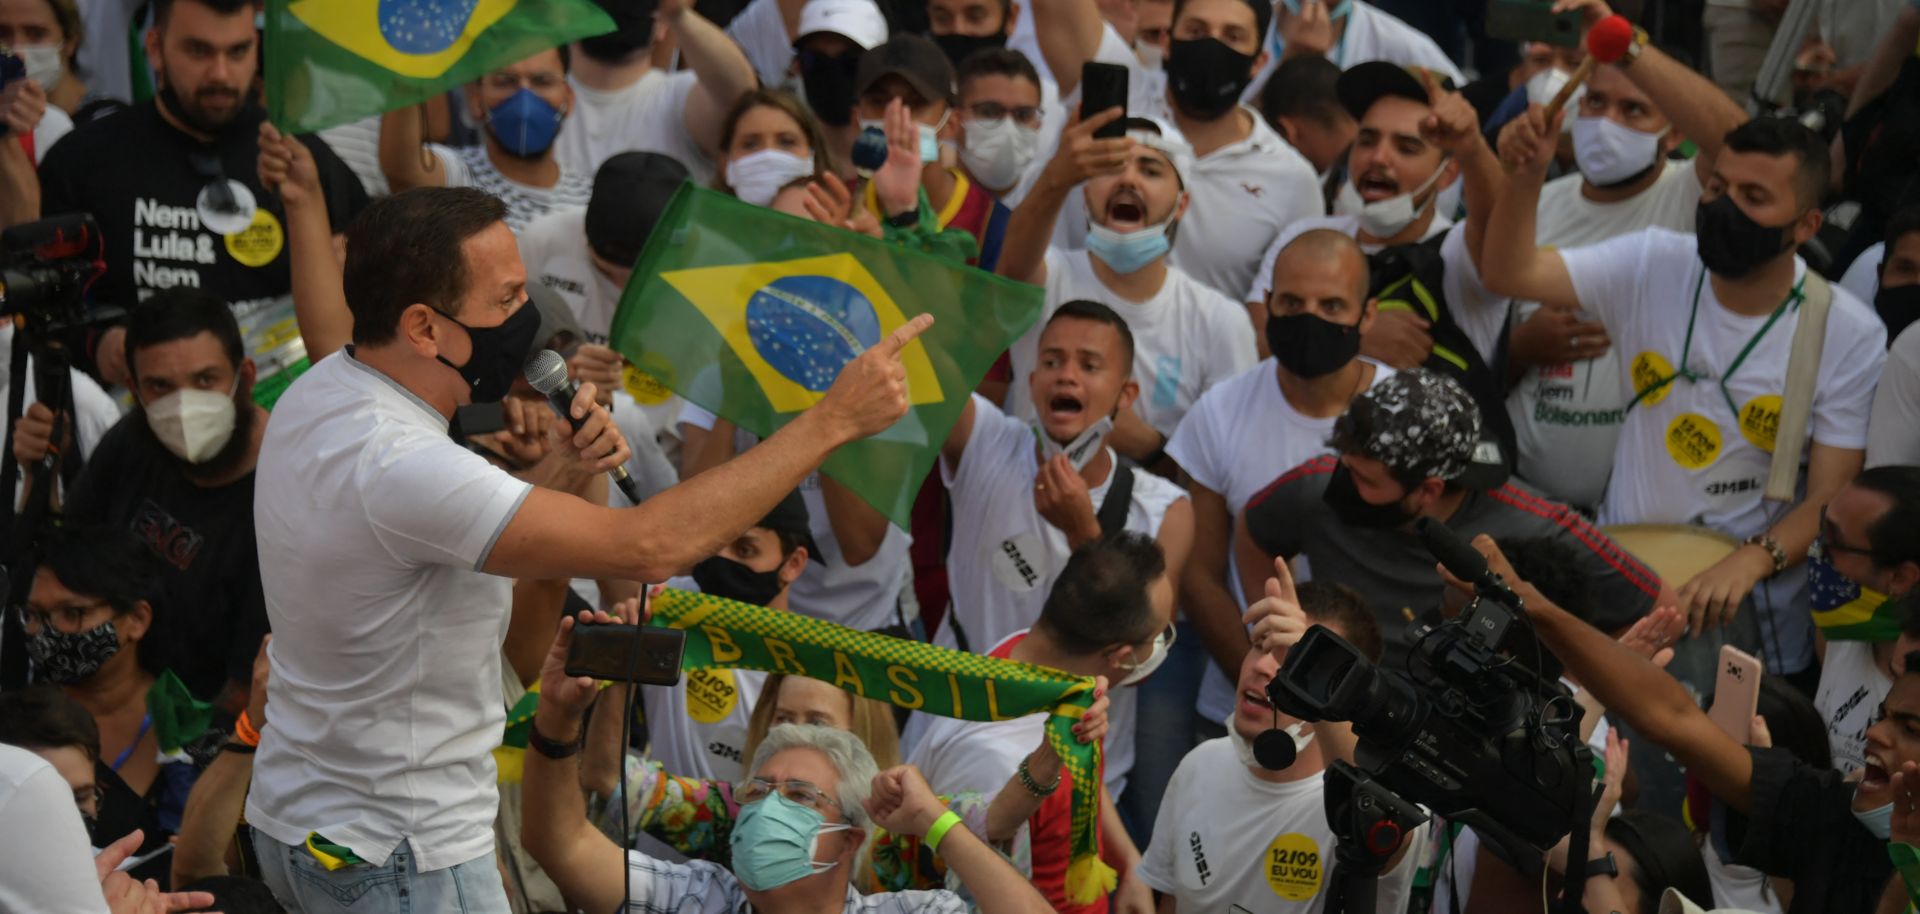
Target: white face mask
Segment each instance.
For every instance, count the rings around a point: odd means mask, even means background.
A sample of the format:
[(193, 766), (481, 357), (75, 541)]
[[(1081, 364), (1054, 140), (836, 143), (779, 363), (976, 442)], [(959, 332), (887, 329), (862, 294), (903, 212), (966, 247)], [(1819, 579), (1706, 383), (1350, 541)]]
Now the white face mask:
[(11, 50), (22, 59), (26, 77), (39, 84), (43, 91), (51, 92), (63, 76), (60, 45), (55, 44), (17, 46)]
[[(1239, 733), (1236, 725), (1237, 712), (1228, 715), (1225, 721), (1225, 728), (1238, 758), (1246, 767), (1263, 768), (1255, 756), (1252, 742)], [(1305, 722), (1297, 721), (1283, 729), (1293, 742), (1297, 757), (1313, 739), (1314, 733)]]
[[(1572, 77), (1568, 72), (1553, 68), (1548, 68), (1537, 73), (1530, 77), (1526, 85), (1528, 104), (1547, 105)], [(1566, 104), (1566, 110), (1570, 112), (1578, 110), (1578, 104), (1586, 91), (1583, 85), (1574, 91)], [(1563, 124), (1562, 131), (1567, 131), (1573, 118), (1569, 118)]]
[[(939, 160), (940, 142), (938, 136), (939, 130), (945, 126), (947, 119), (952, 113), (948, 110), (937, 125), (917, 124), (920, 162), (931, 163)], [(877, 119), (863, 119), (858, 122), (861, 130), (873, 129), (885, 133), (885, 121)]]
[(782, 188), (797, 179), (814, 175), (813, 158), (777, 149), (764, 149), (727, 162), (725, 168), (725, 180), (734, 190), (737, 198), (757, 206), (768, 207)]
[(1139, 43), (1135, 47), (1136, 56), (1144, 68), (1151, 70), (1163, 70), (1165, 53), (1159, 45), (1150, 43)]
[(1417, 210), (1413, 202), (1415, 198), (1431, 189), (1445, 171), (1445, 160), (1429, 178), (1415, 189), (1389, 198), (1365, 204), (1358, 214), (1361, 227), (1374, 238), (1384, 240), (1399, 234), (1415, 221), (1421, 213), (1433, 205), (1438, 195), (1431, 197)]
[(1055, 454), (1064, 453), (1068, 456), (1069, 462), (1075, 471), (1081, 470), (1101, 452), (1104, 441), (1114, 427), (1114, 420), (1110, 417), (1103, 417), (1070, 441), (1063, 444), (1055, 441), (1046, 433), (1038, 420), (1033, 421), (1033, 428), (1042, 450), (1042, 460), (1051, 460)]
[(1651, 134), (1622, 125), (1602, 116), (1592, 117), (1582, 116), (1572, 120), (1572, 134), (1577, 165), (1585, 179), (1596, 186), (1605, 187), (1622, 182), (1641, 174), (1654, 165), (1660, 153), (1660, 142), (1665, 133)]
[(226, 393), (188, 388), (177, 390), (147, 404), (144, 411), (150, 428), (158, 440), (178, 458), (191, 464), (202, 464), (216, 454), (231, 440), (236, 420), (236, 404), (234, 398), (238, 384), (237, 378), (234, 389)]
[(960, 152), (960, 158), (970, 172), (987, 189), (1001, 193), (1012, 188), (1034, 158), (1039, 141), (1039, 130), (1022, 126), (1010, 116), (996, 120), (969, 120), (963, 123), (964, 145)]
[(1173, 640), (1170, 629), (1164, 631), (1154, 639), (1150, 654), (1145, 660), (1135, 662), (1129, 669), (1128, 674), (1116, 684), (1121, 687), (1136, 685), (1147, 678), (1165, 661)]

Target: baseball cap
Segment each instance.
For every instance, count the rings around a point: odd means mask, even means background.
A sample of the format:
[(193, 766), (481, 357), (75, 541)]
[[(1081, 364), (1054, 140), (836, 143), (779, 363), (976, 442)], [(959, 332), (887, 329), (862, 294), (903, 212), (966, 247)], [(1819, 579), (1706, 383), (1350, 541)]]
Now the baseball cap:
[(887, 41), (887, 23), (879, 7), (873, 0), (809, 0), (802, 9), (794, 42), (818, 32), (830, 32), (843, 35), (865, 49), (871, 49)]
[(926, 101), (946, 101), (954, 97), (954, 69), (947, 56), (930, 40), (918, 34), (904, 33), (895, 36), (862, 55), (856, 71), (855, 95), (863, 95), (883, 77), (893, 75), (901, 78)]
[(1663, 893), (1658, 910), (1658, 914), (1754, 914), (1754, 912), (1734, 908), (1704, 909), (1680, 893), (1677, 889), (1669, 887)]
[(1178, 130), (1170, 124), (1157, 118), (1131, 116), (1124, 119), (1123, 123), (1126, 135), (1138, 144), (1157, 150), (1167, 157), (1176, 173), (1182, 188), (1188, 187), (1194, 160), (1193, 149)]
[(786, 534), (808, 550), (808, 562), (826, 563), (826, 559), (811, 535), (810, 515), (800, 491), (796, 490), (789, 493), (765, 516), (755, 526)]
[(588, 245), (593, 252), (614, 263), (626, 266), (631, 265), (640, 253), (665, 207), (690, 174), (683, 164), (669, 156), (650, 152), (627, 152), (613, 156), (601, 165), (595, 176), (591, 196), (584, 213), (584, 226)]
[(1445, 375), (1418, 368), (1395, 372), (1356, 398), (1336, 422), (1333, 437), (1345, 449), (1380, 461), (1398, 476), (1418, 478), (1434, 477), (1475, 491), (1496, 488), (1508, 478), (1499, 443), (1484, 433), (1479, 406), (1459, 383)]
[[(1356, 121), (1363, 119), (1368, 111), (1379, 99), (1390, 96), (1405, 98), (1423, 105), (1429, 104), (1430, 97), (1415, 70), (1384, 61), (1371, 61), (1355, 65), (1343, 71), (1336, 81), (1336, 94), (1342, 105)], [(1449, 91), (1455, 89), (1451, 77), (1443, 74), (1435, 74), (1441, 87)]]

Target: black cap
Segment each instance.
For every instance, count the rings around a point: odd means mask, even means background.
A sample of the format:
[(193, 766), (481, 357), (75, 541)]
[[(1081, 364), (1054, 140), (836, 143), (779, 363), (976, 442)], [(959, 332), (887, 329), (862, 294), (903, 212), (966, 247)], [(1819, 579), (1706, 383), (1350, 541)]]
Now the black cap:
[(955, 78), (953, 66), (944, 53), (930, 40), (918, 34), (905, 33), (895, 35), (886, 42), (865, 52), (861, 58), (856, 71), (855, 90), (857, 95), (863, 95), (880, 79), (889, 75), (899, 76), (927, 102), (950, 101), (955, 93), (954, 86)]
[[(1341, 73), (1336, 82), (1336, 93), (1342, 105), (1356, 121), (1361, 120), (1376, 102), (1383, 97), (1394, 96), (1408, 99), (1423, 105), (1430, 104), (1430, 97), (1415, 70), (1384, 61), (1372, 61), (1354, 65)], [(1438, 83), (1446, 91), (1453, 91), (1454, 86), (1450, 76), (1434, 73)]]
[(667, 204), (690, 174), (685, 166), (672, 157), (652, 152), (625, 152), (609, 158), (596, 172), (590, 200), (585, 210), (584, 225), (588, 245), (594, 253), (616, 264), (628, 267), (637, 258)]
[(1335, 437), (1350, 442), (1355, 452), (1381, 462), (1396, 475), (1418, 478), (1435, 477), (1473, 491), (1496, 488), (1508, 478), (1500, 444), (1483, 422), (1478, 404), (1454, 378), (1418, 367), (1393, 373), (1354, 398), (1347, 411), (1336, 422)]
[(818, 562), (823, 564), (827, 561), (811, 535), (810, 515), (803, 497), (798, 490), (791, 492), (772, 508), (755, 526), (785, 534), (799, 545), (807, 548), (810, 562)]

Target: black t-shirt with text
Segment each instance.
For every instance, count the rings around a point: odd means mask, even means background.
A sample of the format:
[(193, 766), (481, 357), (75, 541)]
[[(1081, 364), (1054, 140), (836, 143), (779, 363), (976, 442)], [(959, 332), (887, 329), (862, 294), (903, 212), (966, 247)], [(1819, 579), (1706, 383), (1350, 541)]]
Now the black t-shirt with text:
[(229, 679), (249, 683), (252, 663), (268, 626), (261, 583), (253, 515), (254, 474), (215, 489), (197, 485), (182, 473), (178, 460), (153, 436), (141, 412), (125, 416), (103, 437), (68, 497), (64, 512), (69, 522), (123, 524), (153, 550), (163, 571), (164, 589), (145, 648), (163, 667), (174, 671), (196, 697), (212, 701)]

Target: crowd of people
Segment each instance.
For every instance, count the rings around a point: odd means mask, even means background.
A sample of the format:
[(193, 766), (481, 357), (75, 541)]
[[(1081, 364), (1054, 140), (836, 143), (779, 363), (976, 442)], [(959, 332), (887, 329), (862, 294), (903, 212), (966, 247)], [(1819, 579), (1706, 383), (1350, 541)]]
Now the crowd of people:
[[(457, 912), (1317, 912), (1342, 909), (1353, 855), (1328, 807), (1356, 771), (1394, 765), (1368, 727), (1310, 718), (1275, 685), (1302, 639), (1335, 636), (1387, 673), (1431, 685), (1429, 644), (1491, 586), (1438, 567), (1426, 525), (1445, 525), (1486, 558), (1570, 695), (1593, 795), (1558, 847), (1516, 848), (1479, 819), (1435, 814), (1376, 847), (1380, 912), (1571, 910), (1592, 911), (1898, 912), (1920, 891), (1920, 455), (1920, 1), (1879, 0), (931, 0), (593, 0), (616, 28), (507, 62), (440, 96), (303, 136), (282, 135), (265, 114), (262, 4), (249, 0), (0, 0), (0, 229), (84, 212), (97, 227), (96, 274), (66, 312), (0, 284), (0, 384), (11, 388), (3, 478), (14, 479), (9, 599), (0, 633), (0, 912)], [(1041, 312), (964, 398), (903, 528), (820, 467), (843, 446), (888, 431), (916, 401), (901, 360), (934, 320), (920, 315), (855, 353), (809, 407), (764, 437), (681, 397), (613, 347), (614, 316), (670, 200), (686, 186), (1040, 288)], [(667, 686), (568, 675), (573, 640), (592, 625), (645, 623), (662, 586), (1082, 679), (1092, 692), (1070, 732), (1100, 762), (1077, 770), (1047, 715), (945, 717), (911, 687), (870, 694), (842, 671), (692, 667)], [(552, 405), (521, 373), (537, 350), (560, 352), (577, 389)], [(1579, 34), (1623, 13), (1633, 36), (1617, 59), (1588, 60)], [(1081, 98), (1119, 69), (1125, 104), (1097, 110)], [(1087, 827), (1109, 885), (1076, 853)], [(1565, 27), (1518, 42), (1511, 19)]]

